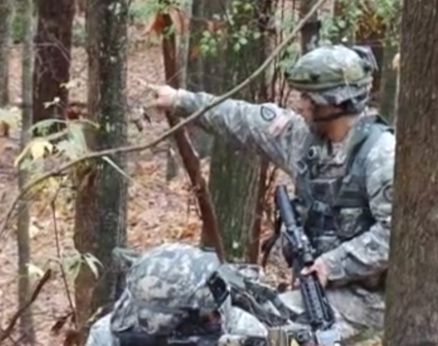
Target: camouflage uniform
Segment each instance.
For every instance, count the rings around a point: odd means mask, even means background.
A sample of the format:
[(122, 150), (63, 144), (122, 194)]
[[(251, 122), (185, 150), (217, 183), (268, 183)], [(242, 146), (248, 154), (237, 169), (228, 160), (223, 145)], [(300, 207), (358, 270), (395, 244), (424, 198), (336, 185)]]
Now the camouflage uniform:
[[(394, 159), (394, 135), (379, 123), (365, 107), (371, 79), (369, 62), (358, 53), (341, 47), (316, 49), (304, 56), (290, 73), (291, 84), (299, 90), (304, 90), (316, 104), (341, 104), (347, 100), (346, 109), (356, 116), (351, 130), (342, 142), (334, 143), (314, 135), (303, 118), (292, 110), (283, 109), (271, 103), (256, 105), (241, 101), (229, 100), (212, 109), (198, 120), (201, 124), (229, 139), (240, 146), (264, 155), (290, 175), (298, 184), (296, 192), (303, 201), (302, 212), (312, 242), (329, 269), (328, 297), (336, 311), (338, 328), (344, 340), (348, 339), (367, 329), (382, 329), (384, 307), (382, 280), (387, 269), (392, 200), (392, 186)], [(125, 291), (116, 304), (114, 311), (93, 326), (87, 346), (97, 346), (103, 343), (117, 345), (117, 339), (112, 335), (129, 330), (141, 331), (150, 334), (171, 334), (177, 325), (186, 318), (185, 309), (199, 309), (205, 312), (218, 311), (222, 314), (222, 331), (228, 334), (221, 337), (220, 346), (241, 345), (242, 335), (266, 336), (269, 330), (253, 316), (231, 305), (230, 298), (218, 308), (213, 300), (211, 292), (205, 287), (207, 277), (220, 266), (214, 253), (205, 252), (187, 245), (175, 244), (161, 246), (150, 250), (137, 259), (131, 253), (122, 266), (130, 267)], [(208, 104), (214, 99), (212, 95), (179, 90), (175, 107), (183, 114), (191, 113)], [(293, 291), (281, 295), (282, 301), (297, 313), (304, 312), (299, 292)], [(302, 313), (296, 323), (298, 327), (307, 323)]]
[[(308, 53), (311, 69), (293, 70), (295, 87), (299, 86), (301, 77), (303, 87), (318, 104), (339, 104), (349, 97), (356, 101), (350, 109), (357, 114), (350, 132), (342, 142), (335, 143), (315, 136), (302, 116), (289, 109), (283, 109), (272, 103), (254, 104), (236, 100), (227, 100), (207, 112), (198, 120), (201, 125), (227, 138), (241, 147), (260, 153), (286, 172), (299, 183), (303, 175), (303, 162), (310, 176), (306, 178), (315, 199), (319, 186), (323, 191), (319, 203), (333, 209), (336, 202), (329, 191), (331, 186), (336, 186), (335, 191), (348, 190), (348, 180), (354, 180), (356, 185), (353, 200), (337, 206), (336, 217), (328, 216), (320, 226), (332, 229), (316, 229), (319, 233), (312, 237), (329, 271), (328, 295), (338, 315), (338, 326), (345, 340), (367, 329), (382, 329), (384, 305), (382, 281), (387, 270), (392, 202), (392, 187), (395, 149), (395, 139), (393, 133), (384, 128), (374, 137), (368, 151), (355, 170), (356, 176), (352, 177), (348, 170), (359, 133), (364, 134), (376, 124), (369, 120), (373, 114), (365, 106), (368, 99), (361, 96), (369, 87), (372, 79), (360, 75), (362, 70), (368, 72), (372, 69), (365, 62), (362, 69), (343, 69), (343, 64), (354, 66), (359, 55), (336, 46), (336, 50), (318, 50)], [(176, 101), (176, 111), (180, 114), (190, 114), (211, 103), (215, 97), (204, 92), (194, 93), (180, 89)], [(319, 66), (331, 66), (336, 73), (327, 77), (323, 92), (306, 84), (306, 78), (318, 79)], [(300, 297), (296, 291), (285, 295), (285, 300), (297, 310), (301, 307)], [(341, 70), (342, 77), (350, 82), (347, 89), (330, 84)], [(303, 194), (302, 187), (298, 184), (296, 193)]]
[(219, 321), (220, 325), (210, 334), (214, 338), (214, 333), (223, 334), (217, 345), (228, 345), (230, 335), (248, 335), (262, 337), (266, 337), (267, 333), (265, 326), (249, 313), (237, 307), (231, 306), (231, 301), (229, 296), (219, 307), (206, 283), (211, 274), (221, 268), (229, 268), (234, 272), (238, 272), (253, 280), (258, 280), (260, 268), (248, 266), (235, 266), (226, 264), (221, 266), (215, 252), (203, 250), (193, 246), (174, 243), (176, 244), (165, 244), (153, 248), (140, 255), (126, 249), (114, 249), (113, 254), (116, 263), (127, 270), (126, 288), (116, 303), (113, 311), (100, 319), (92, 325), (86, 346), (98, 346), (105, 345), (116, 346), (120, 345), (119, 337), (125, 332), (143, 333), (148, 335), (169, 336), (174, 336), (179, 326), (187, 320), (190, 334), (197, 326), (192, 325), (188, 315), (188, 311), (199, 311), (201, 315), (206, 316), (212, 312), (218, 312), (221, 316)]
[(151, 334), (167, 335), (174, 331), (176, 327), (186, 316), (188, 309), (200, 309), (204, 312), (217, 311), (217, 306), (206, 284), (209, 275), (216, 270), (220, 263), (215, 253), (203, 251), (188, 245), (180, 244), (165, 244), (148, 251), (132, 265), (127, 278), (126, 289), (115, 306), (112, 319), (112, 329), (116, 332), (121, 332), (128, 329), (133, 329)]

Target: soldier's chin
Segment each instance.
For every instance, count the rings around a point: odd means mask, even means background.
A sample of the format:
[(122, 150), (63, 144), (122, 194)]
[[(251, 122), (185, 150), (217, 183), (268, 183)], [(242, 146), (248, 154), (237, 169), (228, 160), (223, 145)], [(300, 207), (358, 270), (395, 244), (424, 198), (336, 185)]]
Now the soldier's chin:
[(311, 122), (309, 125), (311, 132), (321, 137), (326, 137), (328, 132), (327, 127), (325, 124)]

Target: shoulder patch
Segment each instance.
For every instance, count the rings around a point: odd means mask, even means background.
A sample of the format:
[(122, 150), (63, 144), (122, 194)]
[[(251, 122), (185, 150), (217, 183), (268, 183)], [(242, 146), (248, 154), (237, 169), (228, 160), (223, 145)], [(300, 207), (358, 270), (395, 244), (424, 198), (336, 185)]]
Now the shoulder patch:
[(276, 112), (270, 108), (266, 106), (262, 106), (261, 109), (261, 116), (265, 121), (269, 122), (273, 121), (276, 117)]
[(392, 185), (388, 185), (384, 188), (383, 192), (383, 196), (386, 201), (391, 202), (393, 199), (393, 189)]
[(282, 112), (278, 112), (280, 113), (276, 114), (275, 118), (268, 126), (267, 130), (270, 135), (274, 137), (276, 137), (283, 133), (284, 131), (290, 123), (288, 117)]

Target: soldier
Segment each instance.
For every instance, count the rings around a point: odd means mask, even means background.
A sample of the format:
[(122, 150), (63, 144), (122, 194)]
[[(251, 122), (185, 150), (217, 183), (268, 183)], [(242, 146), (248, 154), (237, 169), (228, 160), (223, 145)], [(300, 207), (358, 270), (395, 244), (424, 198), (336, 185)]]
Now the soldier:
[(259, 342), (265, 340), (268, 332), (264, 325), (248, 312), (232, 305), (230, 295), (220, 302), (215, 299), (207, 283), (212, 273), (220, 270), (234, 273), (240, 279), (243, 275), (256, 281), (258, 274), (237, 274), (245, 269), (250, 272), (252, 267), (243, 265), (241, 270), (237, 267), (227, 264), (221, 265), (215, 252), (184, 244), (165, 244), (149, 249), (140, 255), (126, 249), (115, 249), (113, 255), (116, 263), (127, 270), (126, 288), (115, 304), (113, 311), (92, 324), (86, 346), (155, 346), (168, 345), (230, 346), (251, 337)]
[[(309, 114), (301, 115), (290, 109), (283, 109), (272, 103), (254, 104), (236, 100), (227, 100), (207, 112), (198, 119), (199, 123), (245, 148), (260, 153), (289, 174), (296, 184), (296, 193), (303, 204), (303, 218), (306, 230), (319, 256), (310, 270), (316, 272), (322, 284), (326, 286), (329, 299), (336, 311), (338, 320), (337, 325), (344, 340), (349, 340), (365, 331), (381, 331), (383, 323), (384, 299), (383, 284), (388, 264), (395, 144), (394, 134), (381, 118), (368, 108), (373, 72), (377, 66), (372, 53), (364, 47), (348, 47), (337, 45), (316, 48), (303, 56), (288, 70), (286, 75), (291, 87), (301, 92), (302, 101)], [(151, 86), (155, 97), (152, 106), (184, 116), (188, 115), (213, 102), (215, 96), (202, 92), (196, 93), (164, 86)], [(298, 310), (303, 312), (299, 292), (293, 291), (287, 294), (289, 303)]]

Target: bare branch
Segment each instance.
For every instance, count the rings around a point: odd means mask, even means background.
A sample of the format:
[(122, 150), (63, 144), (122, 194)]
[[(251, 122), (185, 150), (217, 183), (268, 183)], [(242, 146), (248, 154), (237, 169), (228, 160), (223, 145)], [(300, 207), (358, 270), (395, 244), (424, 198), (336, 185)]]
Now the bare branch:
[(36, 300), (45, 284), (47, 283), (51, 276), (51, 271), (49, 268), (45, 273), (41, 279), (38, 283), (31, 297), (28, 302), (15, 313), (11, 319), (6, 329), (0, 332), (0, 343), (2, 342), (10, 336), (16, 323), (22, 314), (29, 308), (32, 303)]
[(54, 228), (57, 256), (59, 259), (59, 263), (61, 275), (64, 285), (66, 294), (69, 304), (72, 313), (74, 318), (73, 319), (76, 328), (77, 330), (77, 324), (75, 316), (76, 316), (76, 311), (74, 307), (73, 301), (67, 279), (67, 277), (62, 259), (63, 259), (61, 252), (60, 244), (59, 239), (59, 233), (57, 225), (56, 212), (56, 205), (55, 203), (59, 192), (61, 188), (60, 186), (50, 204), (52, 212), (53, 224)]
[[(211, 195), (206, 182), (202, 175), (200, 160), (192, 144), (189, 135), (184, 127), (175, 133), (174, 137), (182, 160), (189, 177), (196, 196), (201, 215), (202, 223), (202, 233), (206, 240), (206, 245), (214, 247), (217, 255), (220, 261), (225, 260), (225, 252)], [(178, 89), (180, 81), (178, 77), (169, 81), (169, 78), (175, 75), (178, 69), (176, 40), (175, 33), (167, 34), (162, 36), (162, 48), (164, 59), (165, 72), (167, 83), (173, 87)], [(166, 112), (166, 117), (170, 126), (172, 127), (178, 124), (179, 120), (175, 115)], [(163, 14), (165, 30), (171, 28), (173, 24), (170, 14)]]

